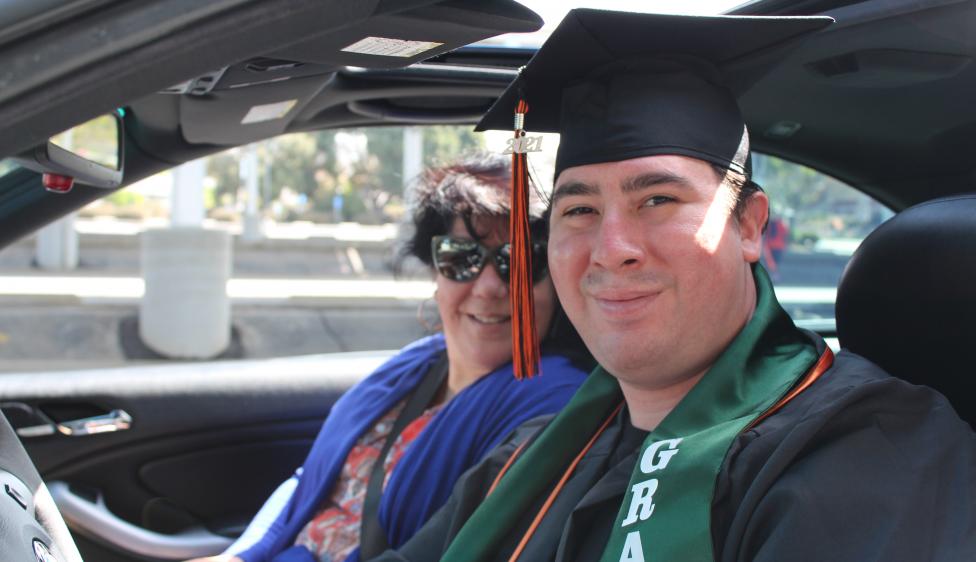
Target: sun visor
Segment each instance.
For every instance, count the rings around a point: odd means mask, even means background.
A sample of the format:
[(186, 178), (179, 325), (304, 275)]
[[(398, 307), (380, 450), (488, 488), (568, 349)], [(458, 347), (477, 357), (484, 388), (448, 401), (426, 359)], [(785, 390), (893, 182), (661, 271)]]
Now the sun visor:
[(282, 134), (295, 115), (331, 80), (333, 74), (289, 79), (288, 81), (253, 85), (244, 88), (223, 90), (215, 89), (205, 96), (180, 96), (180, 120), (183, 136), (188, 143), (196, 144), (240, 145)]
[(331, 31), (327, 34), (274, 52), (268, 55), (277, 58), (340, 66), (351, 66), (375, 69), (400, 68), (490, 37), (511, 32), (532, 32), (539, 29), (543, 22), (537, 14), (512, 0), (486, 2), (478, 0), (456, 0), (424, 5), (401, 11), (393, 11), (404, 2), (383, 2), (375, 14), (367, 19), (351, 26)]
[[(194, 144), (239, 145), (282, 134), (295, 117), (334, 77), (336, 71), (349, 67), (373, 69), (397, 69), (496, 35), (512, 32), (531, 32), (539, 29), (543, 22), (538, 15), (513, 0), (482, 1), (478, 0), (380, 0), (369, 17), (344, 27), (325, 31), (319, 36), (179, 84), (163, 93), (180, 94), (180, 124), (185, 141)], [(376, 110), (373, 103), (364, 110)]]

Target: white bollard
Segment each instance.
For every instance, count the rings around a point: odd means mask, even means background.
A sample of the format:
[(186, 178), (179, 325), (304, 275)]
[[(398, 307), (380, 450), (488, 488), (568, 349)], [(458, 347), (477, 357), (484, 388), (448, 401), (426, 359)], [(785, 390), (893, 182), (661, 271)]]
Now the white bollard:
[(39, 268), (47, 270), (63, 271), (76, 269), (79, 261), (79, 244), (78, 235), (75, 229), (75, 214), (71, 213), (37, 231), (35, 254), (36, 263)]
[(192, 227), (147, 230), (141, 236), (141, 258), (145, 292), (140, 305), (139, 318), (139, 333), (143, 343), (156, 352), (167, 357), (183, 359), (201, 359), (214, 357), (224, 351), (230, 342), (231, 330), (230, 304), (226, 289), (231, 270), (231, 238), (228, 232)]

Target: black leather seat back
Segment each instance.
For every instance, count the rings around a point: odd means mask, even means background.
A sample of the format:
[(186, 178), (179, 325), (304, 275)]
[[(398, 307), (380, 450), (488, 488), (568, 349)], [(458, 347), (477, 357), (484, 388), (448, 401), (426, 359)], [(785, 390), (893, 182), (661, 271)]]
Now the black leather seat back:
[(854, 254), (842, 276), (836, 302), (837, 331), (841, 346), (867, 358), (894, 375), (913, 383), (927, 385), (947, 396), (961, 416), (976, 428), (976, 193), (929, 201), (904, 210), (868, 236)]

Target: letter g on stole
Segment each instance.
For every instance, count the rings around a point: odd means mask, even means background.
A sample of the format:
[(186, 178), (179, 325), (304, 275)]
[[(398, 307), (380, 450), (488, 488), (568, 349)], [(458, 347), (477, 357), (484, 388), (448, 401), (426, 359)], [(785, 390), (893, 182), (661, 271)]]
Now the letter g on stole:
[(641, 459), (640, 466), (641, 471), (646, 474), (650, 474), (656, 471), (666, 468), (672, 457), (679, 452), (677, 448), (682, 439), (680, 438), (658, 441), (654, 443), (644, 451)]

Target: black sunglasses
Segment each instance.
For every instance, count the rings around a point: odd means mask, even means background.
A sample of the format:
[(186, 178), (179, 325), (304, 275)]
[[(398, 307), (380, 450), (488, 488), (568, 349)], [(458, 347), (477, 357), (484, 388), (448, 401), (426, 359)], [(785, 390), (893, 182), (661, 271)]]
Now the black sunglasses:
[[(492, 263), (502, 281), (508, 284), (510, 262), (511, 244), (507, 243), (491, 250), (474, 240), (446, 235), (432, 237), (432, 255), (434, 266), (439, 273), (448, 279), (458, 282), (470, 282), (476, 279), (488, 261)], [(540, 243), (534, 243), (532, 250), (532, 274), (533, 284), (546, 278), (548, 272), (546, 246)]]

